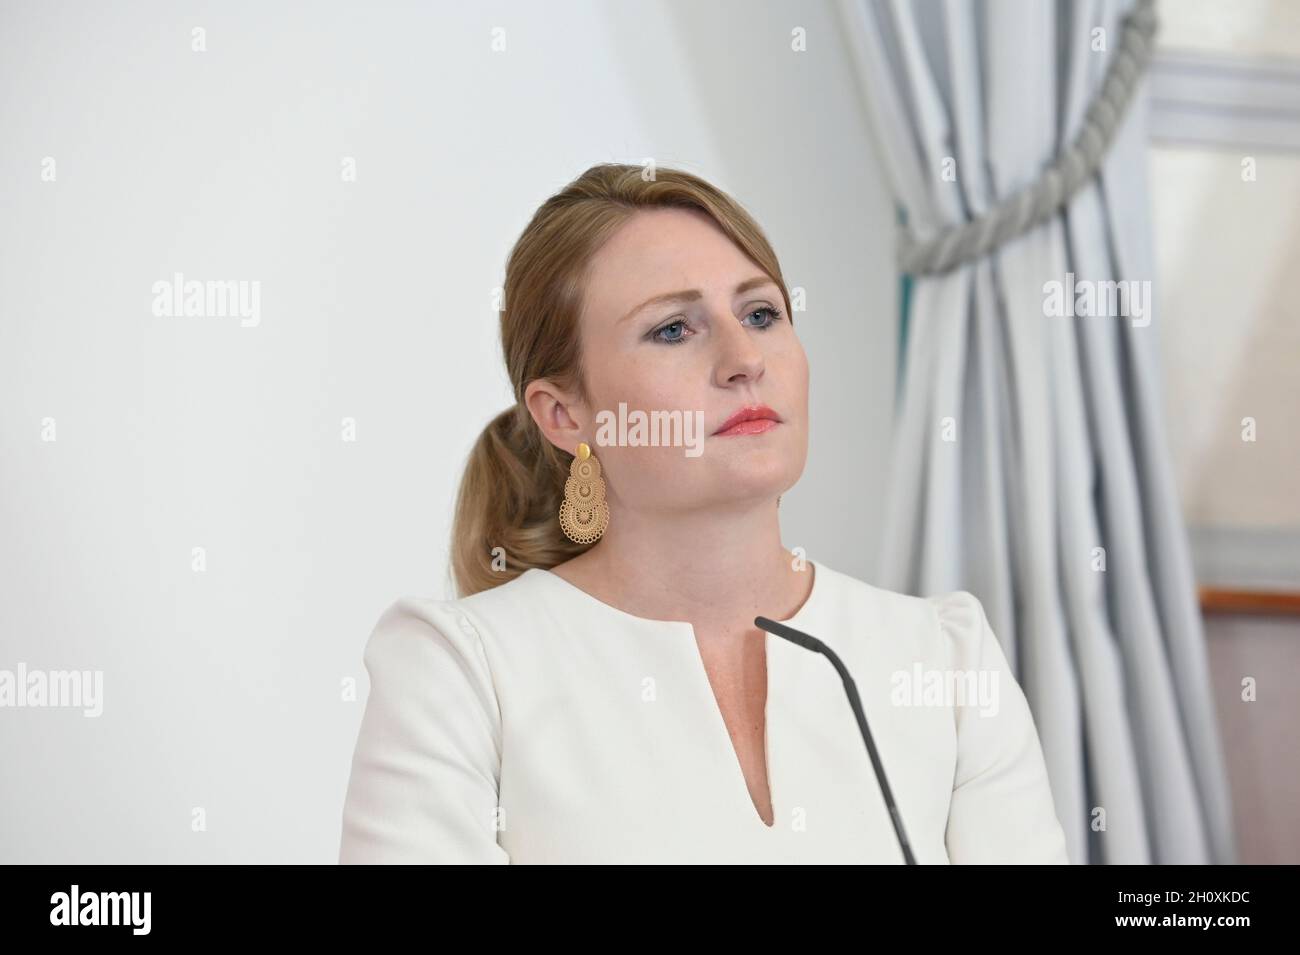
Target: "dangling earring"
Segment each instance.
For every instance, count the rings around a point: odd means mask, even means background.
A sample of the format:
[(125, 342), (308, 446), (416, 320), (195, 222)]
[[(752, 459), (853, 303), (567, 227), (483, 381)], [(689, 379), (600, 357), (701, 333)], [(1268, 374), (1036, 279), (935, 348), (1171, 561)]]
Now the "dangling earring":
[(609, 520), (609, 510), (605, 498), (605, 483), (602, 477), (599, 463), (591, 453), (589, 446), (585, 442), (578, 445), (576, 454), (570, 468), (570, 476), (566, 479), (564, 499), (559, 511), (560, 525), (566, 536), (575, 543), (590, 544), (599, 539), (606, 530)]
[(781, 499), (781, 495), (779, 495), (778, 498), (778, 508), (780, 507)]

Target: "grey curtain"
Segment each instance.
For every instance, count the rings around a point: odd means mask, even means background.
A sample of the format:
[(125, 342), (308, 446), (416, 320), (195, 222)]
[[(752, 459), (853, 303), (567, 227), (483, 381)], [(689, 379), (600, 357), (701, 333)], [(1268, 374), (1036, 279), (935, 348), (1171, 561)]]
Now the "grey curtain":
[[(947, 274), (915, 276), (906, 300), (905, 342), (879, 584), (924, 595), (965, 588), (980, 597), (1034, 712), (1072, 862), (1081, 863), (1223, 863), (1235, 861), (1230, 805), (1189, 552), (1165, 445), (1157, 356), (1158, 309), (1145, 315), (1053, 317), (1045, 306), (1047, 283), (1117, 280), (1155, 282), (1146, 184), (1145, 95), (1140, 87), (1097, 176), (1053, 219)], [(842, 0), (842, 11), (880, 147), (909, 230), (923, 238), (948, 225), (976, 219), (995, 202), (1027, 187), (1075, 134), (1120, 39), (1120, 19), (1131, 5), (1121, 0), (932, 0)]]

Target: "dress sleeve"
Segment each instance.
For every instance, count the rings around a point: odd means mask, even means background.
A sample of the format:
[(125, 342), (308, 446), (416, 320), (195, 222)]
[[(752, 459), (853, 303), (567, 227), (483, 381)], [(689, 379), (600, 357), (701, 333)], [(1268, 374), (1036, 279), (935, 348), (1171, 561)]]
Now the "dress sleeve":
[(955, 864), (1069, 864), (1065, 837), (1056, 812), (1041, 745), (1028, 703), (977, 598), (964, 591), (928, 599), (937, 614), (941, 635), (953, 665), (969, 685), (987, 685), (988, 693), (957, 700), (953, 708), (957, 739), (957, 755), (945, 842), (950, 861)]
[(363, 655), (371, 684), (354, 752), (343, 814), (339, 863), (412, 863), (457, 864), (509, 863), (509, 856), (496, 839), (500, 765), (500, 710), (481, 639), (466, 615), (449, 602), (403, 598), (387, 608), (371, 633)]

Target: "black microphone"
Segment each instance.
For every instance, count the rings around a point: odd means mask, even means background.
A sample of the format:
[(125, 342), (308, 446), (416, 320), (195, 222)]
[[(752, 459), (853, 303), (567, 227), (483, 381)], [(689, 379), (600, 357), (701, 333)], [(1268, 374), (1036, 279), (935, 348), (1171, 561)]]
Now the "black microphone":
[(763, 630), (809, 650), (825, 655), (840, 675), (860, 730), (864, 740), (901, 849), (907, 864), (916, 864), (895, 802), (866, 721), (854, 680), (838, 656), (832, 649), (816, 638), (779, 622), (760, 616), (755, 618), (755, 624)]

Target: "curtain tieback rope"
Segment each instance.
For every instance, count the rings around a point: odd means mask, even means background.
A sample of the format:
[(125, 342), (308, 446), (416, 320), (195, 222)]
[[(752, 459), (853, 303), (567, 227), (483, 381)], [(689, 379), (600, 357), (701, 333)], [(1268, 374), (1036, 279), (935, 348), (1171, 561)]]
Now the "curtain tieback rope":
[(1097, 172), (1148, 62), (1157, 25), (1154, 0), (1137, 0), (1133, 10), (1121, 20), (1122, 39), (1097, 95), (1088, 106), (1081, 129), (1069, 147), (1063, 151), (1035, 182), (999, 203), (978, 219), (947, 227), (924, 242), (905, 234), (898, 254), (902, 271), (915, 275), (945, 273), (962, 264), (982, 257), (997, 247), (1051, 218)]

